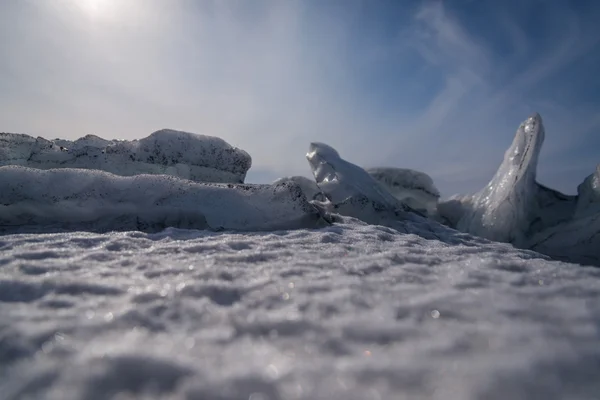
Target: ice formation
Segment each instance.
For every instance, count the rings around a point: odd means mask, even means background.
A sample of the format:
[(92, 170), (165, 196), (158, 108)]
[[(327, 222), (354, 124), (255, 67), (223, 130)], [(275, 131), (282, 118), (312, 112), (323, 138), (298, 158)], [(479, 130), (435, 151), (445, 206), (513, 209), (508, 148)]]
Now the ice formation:
[(381, 184), (393, 195), (398, 199), (412, 208), (428, 215), (433, 215), (436, 211), (438, 201), (440, 194), (438, 190), (435, 186), (430, 176), (422, 172), (409, 169), (386, 167), (384, 168), (375, 168), (367, 169), (367, 172), (377, 181)]
[(274, 185), (281, 183), (290, 181), (294, 182), (300, 186), (307, 199), (312, 200), (325, 201), (325, 197), (315, 182), (314, 179), (310, 179), (303, 176), (292, 176), (290, 177), (286, 177), (280, 178), (273, 182)]
[(538, 156), (544, 139), (544, 130), (540, 116), (535, 114), (522, 123), (519, 128), (512, 144), (505, 154), (504, 160), (493, 178), (481, 192), (474, 196), (470, 209), (466, 211), (456, 226), (459, 230), (497, 241), (513, 243), (518, 246), (524, 244), (527, 232), (534, 219), (536, 203), (536, 172)]
[(587, 177), (578, 187), (578, 194), (576, 212), (575, 212), (577, 216), (586, 215), (591, 211), (600, 212), (600, 165), (598, 165), (595, 172)]
[[(514, 141), (505, 154), (504, 160), (493, 178), (483, 190), (475, 195), (458, 200), (463, 208), (462, 215), (456, 224), (457, 229), (496, 241), (508, 242), (520, 247), (525, 247), (533, 234), (569, 220), (575, 211), (576, 197), (563, 194), (539, 184), (536, 180), (537, 164), (544, 137), (544, 129), (540, 115), (535, 113), (519, 126)], [(442, 216), (446, 211), (457, 212), (443, 204), (439, 209)], [(456, 220), (456, 216), (449, 216), (447, 220)]]
[(0, 165), (21, 165), (41, 169), (64, 168), (73, 168), (96, 169), (124, 176), (143, 174), (165, 174), (195, 181), (234, 183), (243, 183), (247, 172), (251, 165), (251, 158), (245, 151), (233, 147), (220, 138), (193, 134), (186, 132), (164, 129), (153, 133), (146, 138), (130, 141), (106, 140), (93, 135), (88, 135), (73, 142), (57, 139), (52, 141), (20, 134), (0, 133)]
[(446, 225), (456, 229), (458, 223), (466, 212), (471, 209), (472, 202), (474, 196), (470, 195), (455, 195), (447, 199), (438, 202), (437, 205), (436, 210), (432, 218)]
[[(204, 229), (263, 230), (321, 226), (337, 219), (340, 215), (356, 218), (370, 224), (383, 225), (403, 233), (411, 233), (453, 244), (462, 244), (466, 238), (452, 229), (494, 241), (507, 242), (524, 249), (530, 249), (561, 260), (600, 265), (600, 165), (579, 187), (577, 196), (565, 195), (536, 182), (537, 161), (544, 138), (544, 129), (540, 115), (535, 114), (522, 123), (495, 176), (483, 190), (473, 195), (456, 196), (439, 202), (439, 192), (428, 175), (414, 170), (395, 168), (373, 168), (368, 171), (341, 158), (336, 150), (324, 143), (311, 143), (307, 157), (315, 181), (299, 176), (281, 178), (270, 185), (241, 185), (252, 161), (247, 153), (232, 147), (221, 139), (168, 130), (157, 131), (145, 139), (130, 141), (110, 141), (90, 135), (75, 141), (36, 139), (26, 135), (0, 134), (0, 165), (19, 165), (0, 168), (0, 232), (83, 229), (98, 231), (131, 229), (153, 231), (168, 227)], [(204, 184), (193, 181), (228, 182), (232, 184)]]
[(521, 248), (531, 249), (558, 259), (587, 264), (600, 265), (600, 167), (579, 186), (577, 196), (566, 195), (540, 184), (536, 180), (537, 161), (544, 138), (544, 129), (541, 118), (538, 114), (534, 114), (520, 125), (512, 144), (505, 154), (504, 161), (491, 181), (482, 191), (474, 195), (457, 196), (438, 203), (435, 219), (458, 230), (496, 241), (507, 242)]
[(593, 265), (600, 266), (600, 207), (597, 207), (587, 214), (576, 216), (569, 220), (535, 234), (527, 241), (524, 247), (549, 256), (555, 259), (586, 265)]
[(600, 165), (595, 172), (586, 178), (583, 183), (579, 185), (575, 211), (569, 219), (534, 234), (529, 240), (526, 247), (557, 259), (583, 264), (600, 266)]
[(256, 230), (289, 229), (321, 226), (325, 223), (317, 209), (307, 201), (300, 187), (292, 182), (284, 182), (277, 185), (257, 185), (200, 183), (164, 175), (139, 175), (131, 177), (124, 177), (97, 170), (73, 169), (41, 170), (17, 166), (0, 167), (0, 230), (5, 232), (47, 230), (83, 229), (96, 231), (123, 230), (155, 231), (169, 227), (198, 229), (251, 231)]
[(328, 200), (332, 211), (357, 218), (370, 223), (378, 223), (381, 219), (408, 213), (411, 209), (395, 197), (362, 168), (341, 158), (338, 152), (328, 145), (321, 143), (311, 143), (306, 156), (318, 186)]

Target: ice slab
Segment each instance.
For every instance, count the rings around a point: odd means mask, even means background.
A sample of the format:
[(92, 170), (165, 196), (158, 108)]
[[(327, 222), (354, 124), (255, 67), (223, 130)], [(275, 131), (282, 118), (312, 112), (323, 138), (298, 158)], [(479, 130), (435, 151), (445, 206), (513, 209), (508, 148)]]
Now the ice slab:
[(97, 169), (124, 176), (143, 174), (166, 174), (196, 181), (210, 182), (243, 183), (247, 172), (251, 165), (251, 157), (243, 150), (233, 147), (220, 138), (173, 130), (163, 129), (143, 139), (128, 141), (106, 140), (93, 135), (88, 135), (75, 141), (57, 139), (52, 141), (20, 134), (0, 133), (0, 165), (21, 165), (39, 169), (72, 168)]
[(300, 186), (307, 199), (312, 200), (317, 200), (322, 201), (326, 200), (321, 190), (313, 179), (310, 179), (303, 176), (293, 176), (289, 177), (284, 177), (280, 178), (273, 182), (273, 184), (279, 184), (285, 182), (294, 182)]
[(0, 167), (0, 231), (31, 230), (73, 230), (80, 229), (97, 231), (126, 230), (156, 231), (168, 227), (199, 229), (252, 231), (257, 230), (290, 229), (322, 226), (325, 222), (317, 209), (309, 203), (299, 186), (292, 182), (284, 182), (277, 185), (257, 185), (200, 183), (164, 175), (139, 175), (131, 177), (123, 177), (96, 170), (72, 169), (41, 170), (17, 166)]
[(456, 229), (459, 222), (466, 213), (472, 211), (473, 195), (455, 195), (447, 199), (438, 202), (435, 212), (432, 216), (432, 218), (452, 228)]
[(600, 206), (600, 165), (598, 165), (594, 173), (588, 176), (578, 187), (578, 194), (576, 210), (576, 214), (579, 216), (588, 214), (593, 209), (597, 210)]
[(529, 239), (528, 248), (549, 255), (554, 258), (583, 264), (600, 266), (600, 165), (595, 172), (587, 177), (578, 187), (578, 193), (575, 211), (569, 219), (562, 221), (553, 226), (536, 233)]
[(423, 172), (410, 169), (386, 167), (375, 168), (367, 169), (367, 171), (375, 180), (381, 184), (393, 195), (399, 200), (416, 210), (418, 210), (427, 215), (433, 215), (436, 211), (438, 199), (440, 198), (440, 194), (438, 190), (435, 186), (431, 177)]
[(593, 211), (586, 215), (579, 215), (574, 218), (533, 235), (529, 240), (526, 246), (527, 248), (549, 256), (555, 259), (585, 265), (591, 265), (600, 266), (600, 207), (596, 207)]

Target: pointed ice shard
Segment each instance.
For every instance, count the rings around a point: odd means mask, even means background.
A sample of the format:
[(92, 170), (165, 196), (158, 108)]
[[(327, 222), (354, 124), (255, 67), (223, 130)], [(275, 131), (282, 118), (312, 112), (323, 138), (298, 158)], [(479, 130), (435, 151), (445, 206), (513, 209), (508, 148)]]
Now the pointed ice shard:
[(505, 154), (504, 160), (493, 178), (484, 189), (473, 197), (472, 208), (465, 213), (457, 224), (457, 229), (493, 240), (512, 243), (518, 246), (525, 242), (525, 235), (534, 219), (537, 192), (538, 186), (535, 179), (539, 153), (544, 139), (544, 129), (540, 115), (536, 113), (523, 122), (518, 129), (512, 144)]
[(518, 247), (531, 249), (558, 259), (585, 264), (600, 265), (600, 167), (578, 187), (579, 196), (566, 195), (535, 182), (538, 157), (544, 138), (544, 130), (541, 118), (538, 114), (534, 114), (520, 125), (512, 144), (505, 154), (504, 161), (491, 181), (482, 191), (470, 197), (466, 196), (438, 204), (439, 220), (452, 227), (455, 222), (458, 230), (496, 241), (510, 242)]

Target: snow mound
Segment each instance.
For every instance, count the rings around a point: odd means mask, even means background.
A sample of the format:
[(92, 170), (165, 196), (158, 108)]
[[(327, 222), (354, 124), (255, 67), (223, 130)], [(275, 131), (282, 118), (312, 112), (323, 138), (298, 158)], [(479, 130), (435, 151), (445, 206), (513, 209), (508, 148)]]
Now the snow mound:
[(156, 231), (169, 227), (221, 230), (263, 230), (317, 227), (325, 224), (318, 210), (308, 202), (299, 186), (291, 181), (275, 185), (211, 184), (194, 182), (164, 175), (139, 175), (132, 177), (123, 177), (100, 171), (79, 169), (55, 169), (47, 171), (16, 166), (0, 167), (0, 230), (6, 231), (25, 230), (65, 230), (84, 229), (93, 231), (128, 230)]
[(596, 399), (600, 390), (600, 337), (599, 270), (544, 259), (541, 255), (500, 243), (471, 241), (453, 246), (353, 220), (318, 229), (254, 233), (234, 233), (168, 229), (159, 233), (115, 232), (108, 234), (77, 232), (41, 235), (5, 235), (0, 237), (0, 388), (3, 399), (75, 400), (80, 399), (303, 400), (429, 399), (433, 400), (518, 399)]
[(393, 195), (398, 199), (412, 208), (428, 215), (433, 215), (436, 211), (438, 201), (440, 194), (438, 190), (435, 186), (431, 177), (423, 172), (409, 169), (386, 167), (375, 168), (367, 169), (367, 172), (377, 181), (381, 184)]
[(92, 135), (88, 135), (73, 142), (59, 139), (52, 141), (20, 134), (0, 133), (0, 165), (18, 165), (41, 169), (68, 168), (79, 168), (100, 170), (123, 176), (129, 176), (141, 174), (166, 174), (196, 181), (234, 183), (243, 183), (247, 172), (251, 165), (251, 157), (244, 151), (233, 147), (220, 138), (193, 134), (186, 132), (165, 129), (155, 132), (143, 139), (130, 141), (110, 141)]

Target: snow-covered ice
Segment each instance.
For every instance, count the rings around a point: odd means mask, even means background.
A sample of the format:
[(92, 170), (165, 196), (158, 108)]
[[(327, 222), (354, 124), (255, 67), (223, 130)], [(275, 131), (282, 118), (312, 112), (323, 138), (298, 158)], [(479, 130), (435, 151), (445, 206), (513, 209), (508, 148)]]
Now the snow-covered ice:
[(287, 177), (280, 178), (274, 181), (273, 184), (277, 184), (285, 182), (290, 181), (294, 182), (300, 186), (307, 199), (312, 200), (317, 200), (322, 201), (326, 200), (321, 190), (317, 185), (314, 179), (310, 179), (303, 176), (293, 176)]
[(78, 232), (41, 235), (7, 235), (0, 237), (0, 388), (3, 399), (57, 399), (158, 398), (181, 399), (461, 399), (595, 399), (600, 391), (600, 332), (600, 270), (556, 262), (509, 245), (474, 239), (455, 246), (347, 218), (323, 229), (244, 234), (171, 229), (155, 234), (132, 232), (101, 234)]
[(600, 207), (597, 207), (593, 213), (577, 216), (565, 222), (537, 233), (530, 238), (526, 244), (526, 248), (548, 255), (556, 259), (588, 265), (600, 266)]
[(0, 232), (81, 229), (97, 231), (132, 230), (155, 231), (170, 227), (219, 230), (228, 229), (248, 231), (315, 227), (326, 224), (319, 210), (308, 202), (299, 186), (293, 182), (285, 182), (275, 185), (259, 185), (200, 183), (164, 175), (139, 175), (131, 177), (123, 177), (96, 170), (74, 169), (40, 170), (16, 166), (0, 167)]
[(381, 224), (387, 221), (402, 220), (406, 219), (413, 220), (415, 216), (409, 206), (390, 193), (387, 188), (380, 184), (362, 168), (342, 158), (336, 150), (327, 144), (314, 142), (310, 144), (308, 152), (306, 156), (318, 186), (328, 201), (321, 205), (328, 211), (357, 218), (368, 223)]
[(367, 169), (367, 172), (381, 184), (385, 186), (394, 196), (412, 208), (428, 215), (433, 215), (436, 213), (437, 205), (440, 195), (430, 176), (422, 172), (410, 169), (385, 167)]
[(162, 129), (145, 138), (131, 141), (119, 140), (106, 140), (93, 135), (88, 135), (74, 141), (56, 139), (52, 141), (21, 134), (0, 133), (0, 165), (21, 165), (40, 169), (61, 168), (80, 168), (101, 170), (120, 175), (128, 176), (140, 174), (166, 174), (196, 181), (212, 182), (243, 183), (247, 172), (251, 165), (251, 157), (243, 150), (233, 147), (220, 138), (166, 129)]
[(595, 172), (587, 177), (578, 187), (578, 192), (577, 205), (575, 213), (577, 215), (585, 215), (600, 208), (600, 165), (598, 165)]

